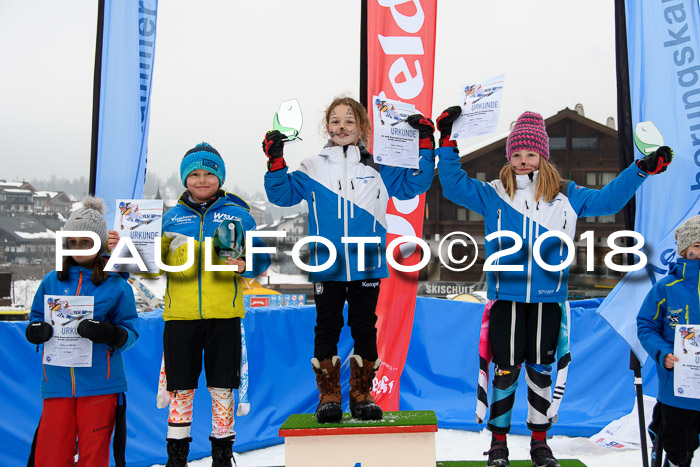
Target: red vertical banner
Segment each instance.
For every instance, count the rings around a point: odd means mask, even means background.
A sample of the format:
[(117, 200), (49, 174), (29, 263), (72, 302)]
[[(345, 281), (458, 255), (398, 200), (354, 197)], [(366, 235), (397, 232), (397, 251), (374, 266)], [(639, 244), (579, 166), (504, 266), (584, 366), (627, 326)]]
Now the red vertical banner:
[[(437, 0), (368, 0), (367, 11), (367, 108), (372, 119), (372, 97), (383, 91), (387, 98), (414, 104), (417, 110), (427, 116), (431, 116), (433, 95), (434, 62)], [(390, 267), (390, 277), (382, 281), (377, 311), (378, 319), (378, 352), (382, 362), (374, 383), (373, 394), (376, 401), (384, 410), (395, 411), (399, 409), (399, 384), (411, 336), (417, 289), (418, 272), (408, 273), (398, 271)], [(399, 236), (421, 237), (423, 224), (424, 194), (411, 200), (401, 201), (391, 198), (387, 211), (387, 245)], [(420, 261), (421, 249), (414, 244), (404, 244), (394, 250), (394, 259), (401, 265), (415, 265)]]

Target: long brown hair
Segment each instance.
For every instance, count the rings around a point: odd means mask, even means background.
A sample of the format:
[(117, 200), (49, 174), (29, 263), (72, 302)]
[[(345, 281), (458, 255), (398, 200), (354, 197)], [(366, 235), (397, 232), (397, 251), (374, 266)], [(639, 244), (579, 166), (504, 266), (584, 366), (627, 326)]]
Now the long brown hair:
[[(107, 259), (102, 256), (102, 250), (99, 252), (90, 264), (86, 264), (85, 268), (92, 269), (91, 280), (94, 285), (98, 286), (106, 280), (108, 276), (108, 272), (105, 271), (105, 267), (107, 263)], [(72, 256), (67, 256), (63, 258), (62, 267), (62, 271), (57, 271), (57, 278), (62, 281), (67, 280), (68, 278), (68, 271), (71, 266), (77, 266), (78, 264), (73, 258)]]
[(367, 147), (371, 142), (371, 126), (367, 112), (364, 106), (359, 102), (351, 97), (343, 96), (335, 97), (324, 113), (324, 117), (320, 124), (322, 132), (325, 136), (328, 136), (327, 127), (332, 112), (335, 107), (339, 105), (346, 105), (350, 107), (357, 121), (357, 125), (360, 133), (359, 140), (362, 141)]
[[(535, 201), (539, 200), (543, 197), (546, 202), (548, 202), (555, 198), (560, 190), (562, 179), (557, 170), (547, 159), (540, 157), (539, 172), (535, 189)], [(513, 199), (516, 189), (516, 180), (515, 175), (509, 162), (501, 168), (499, 178), (511, 199)]]

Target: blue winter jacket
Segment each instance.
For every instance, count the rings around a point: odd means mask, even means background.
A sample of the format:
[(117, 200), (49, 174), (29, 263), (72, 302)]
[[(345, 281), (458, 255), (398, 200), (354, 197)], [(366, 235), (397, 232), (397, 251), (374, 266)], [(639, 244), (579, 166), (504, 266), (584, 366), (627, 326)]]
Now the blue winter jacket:
[[(568, 294), (568, 267), (560, 271), (548, 271), (540, 267), (532, 254), (535, 241), (549, 231), (558, 231), (575, 242), (575, 228), (578, 217), (610, 215), (618, 212), (632, 197), (647, 175), (633, 164), (600, 190), (582, 187), (571, 181), (565, 180), (562, 184), (560, 193), (548, 203), (543, 200), (535, 201), (535, 187), (538, 174), (516, 176), (517, 186), (515, 196), (511, 199), (499, 179), (488, 183), (469, 178), (461, 166), (457, 151), (451, 147), (442, 147), (435, 151), (439, 157), (438, 168), (444, 196), (454, 202), (480, 214), (484, 217), (486, 237), (493, 232), (510, 231), (522, 239), (522, 247), (512, 252), (503, 251), (515, 245), (515, 240), (504, 236), (485, 243), (486, 257), (496, 259), (493, 255), (498, 252), (506, 253), (495, 261), (496, 266), (519, 266), (521, 271), (487, 271), (487, 298), (531, 303), (560, 303), (566, 301)], [(551, 237), (543, 241), (540, 248), (541, 260), (551, 266), (559, 265), (567, 258), (568, 250), (563, 239)]]
[[(348, 281), (388, 277), (388, 270), (385, 258), (387, 223), (386, 208), (390, 197), (407, 200), (425, 192), (430, 186), (434, 173), (434, 155), (432, 149), (420, 149), (419, 169), (391, 167), (374, 163), (371, 154), (361, 146), (350, 145), (346, 146), (326, 146), (319, 155), (305, 159), (298, 170), (289, 173), (287, 168), (265, 174), (265, 188), (269, 201), (280, 206), (293, 206), (305, 199), (309, 208), (309, 236), (322, 236), (333, 243), (338, 258), (325, 271), (309, 273), (309, 281)], [(342, 243), (342, 237), (377, 237), (380, 243), (368, 243), (364, 245), (364, 268), (360, 270), (358, 260), (358, 243)], [(324, 244), (319, 242), (310, 244), (312, 266), (325, 264), (331, 252)]]
[(63, 281), (58, 279), (56, 271), (47, 274), (42, 281), (33, 300), (29, 322), (44, 321), (44, 305), (46, 296), (55, 295), (77, 295), (94, 297), (94, 320), (110, 322), (127, 330), (128, 337), (124, 346), (116, 350), (110, 349), (107, 344), (93, 343), (91, 367), (62, 367), (50, 365), (43, 365), (41, 392), (43, 398), (92, 396), (118, 393), (127, 391), (127, 384), (122, 357), (122, 352), (129, 349), (138, 338), (135, 326), (137, 315), (132, 287), (123, 277), (115, 273), (109, 273), (108, 278), (97, 287), (91, 282), (92, 270), (72, 264), (68, 270), (68, 279)]
[(700, 261), (680, 259), (672, 265), (668, 275), (655, 284), (645, 298), (637, 317), (637, 335), (644, 349), (657, 362), (658, 390), (657, 400), (665, 404), (682, 409), (700, 410), (700, 399), (695, 399), (675, 396), (673, 388), (674, 369), (666, 369), (663, 364), (665, 356), (674, 351), (674, 335), (676, 326), (686, 324), (700, 324)]

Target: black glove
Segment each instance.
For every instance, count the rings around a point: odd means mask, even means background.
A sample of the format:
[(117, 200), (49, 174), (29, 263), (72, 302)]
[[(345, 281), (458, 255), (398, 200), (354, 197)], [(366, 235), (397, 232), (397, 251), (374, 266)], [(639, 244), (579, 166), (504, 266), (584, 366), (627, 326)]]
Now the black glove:
[(434, 149), (435, 145), (435, 142), (433, 134), (435, 130), (435, 126), (431, 119), (419, 114), (412, 114), (405, 120), (412, 128), (419, 130), (419, 148), (424, 149)]
[(29, 323), (26, 329), (26, 337), (29, 342), (33, 344), (38, 345), (43, 343), (47, 341), (51, 338), (53, 334), (53, 330), (52, 326), (45, 322), (41, 321)]
[(453, 122), (461, 115), (462, 111), (461, 107), (457, 106), (453, 106), (444, 110), (441, 115), (437, 118), (436, 123), (441, 134), (440, 141), (440, 147), (456, 147), (457, 145), (456, 141), (452, 141), (450, 140)]
[(643, 171), (651, 175), (661, 173), (665, 171), (667, 167), (671, 162), (673, 157), (673, 150), (667, 146), (661, 146), (654, 152), (640, 159), (636, 162), (638, 168)]
[(107, 322), (103, 322), (91, 319), (85, 319), (78, 324), (77, 331), (79, 335), (88, 339), (95, 343), (104, 343), (115, 349), (121, 348), (126, 342), (128, 338), (128, 334), (125, 329)]
[(268, 158), (268, 170), (271, 172), (287, 167), (283, 157), (284, 137), (278, 130), (273, 130), (267, 132), (262, 143), (263, 150)]

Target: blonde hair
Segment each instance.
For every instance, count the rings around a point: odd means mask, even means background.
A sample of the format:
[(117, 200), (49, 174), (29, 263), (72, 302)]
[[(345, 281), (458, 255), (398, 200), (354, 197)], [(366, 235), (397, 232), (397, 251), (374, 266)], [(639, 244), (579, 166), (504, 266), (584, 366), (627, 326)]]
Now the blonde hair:
[[(544, 201), (548, 202), (555, 198), (560, 189), (563, 180), (554, 166), (550, 163), (544, 157), (540, 157), (539, 172), (535, 189), (535, 200), (539, 200), (544, 197)], [(516, 181), (515, 174), (509, 162), (501, 168), (499, 178), (511, 199), (513, 199), (516, 188)]]
[(356, 100), (347, 96), (337, 96), (327, 108), (324, 114), (324, 117), (320, 124), (321, 129), (323, 134), (328, 138), (327, 126), (333, 109), (339, 105), (346, 105), (351, 109), (357, 121), (357, 125), (359, 130), (359, 140), (362, 141), (367, 147), (371, 142), (371, 126), (368, 114), (364, 106)]

